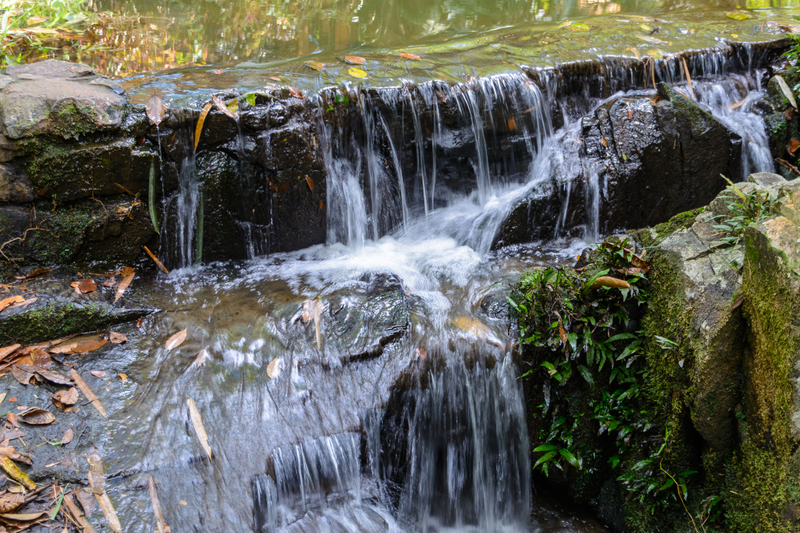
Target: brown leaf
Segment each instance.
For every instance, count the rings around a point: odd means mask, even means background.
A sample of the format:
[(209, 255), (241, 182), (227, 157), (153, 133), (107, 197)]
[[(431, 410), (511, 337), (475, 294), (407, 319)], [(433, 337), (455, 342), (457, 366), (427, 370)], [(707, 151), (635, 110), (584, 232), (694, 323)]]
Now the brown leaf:
[(302, 316), (304, 321), (307, 322), (313, 319), (315, 326), (317, 348), (321, 350), (321, 338), (320, 319), (321, 315), (324, 310), (324, 306), (323, 302), (317, 299), (312, 300), (304, 300)]
[(366, 59), (362, 57), (358, 56), (357, 56), (348, 55), (344, 58), (347, 63), (355, 65), (363, 65), (366, 63)]
[(601, 140), (601, 144), (606, 148), (608, 148), (608, 142), (605, 137), (602, 137)]
[(67, 376), (58, 372), (53, 371), (44, 369), (37, 369), (35, 374), (37, 374), (47, 381), (59, 385), (72, 385), (73, 381)]
[(324, 203), (321, 199), (319, 202), (319, 207), (321, 210), (324, 209), (325, 205), (324, 207)]
[(20, 493), (7, 493), (0, 496), (0, 513), (12, 513), (21, 507), (25, 500), (25, 496)]
[(622, 289), (630, 289), (631, 287), (627, 281), (612, 277), (608, 276), (600, 276), (594, 280), (594, 282), (590, 285), (589, 289), (597, 289), (601, 287), (615, 288)]
[(208, 356), (208, 353), (205, 347), (198, 353), (194, 361), (194, 365), (198, 367), (202, 366), (205, 362)]
[(166, 341), (165, 346), (165, 350), (168, 351), (178, 347), (186, 340), (187, 334), (187, 328), (174, 334)]
[(126, 342), (127, 342), (128, 339), (126, 335), (121, 333), (115, 332), (110, 332), (109, 335), (109, 341), (113, 344), (120, 344)]
[(127, 382), (128, 378), (126, 374), (122, 373), (118, 374), (118, 376), (121, 380), (123, 384), (124, 383)]
[[(9, 412), (6, 417), (7, 423), (13, 427), (19, 427), (18, 419), (15, 413), (11, 412)], [(12, 403), (16, 402), (16, 398), (12, 398), (12, 399), (8, 401), (15, 400)], [(6, 435), (6, 438), (11, 438)]]
[(306, 176), (305, 179), (308, 186), (311, 191), (313, 192), (315, 188), (315, 184), (313, 180), (313, 179), (308, 176)]
[(33, 368), (28, 365), (13, 365), (11, 368), (11, 372), (14, 378), (21, 384), (25, 385), (29, 385), (31, 380), (34, 376), (34, 372), (26, 369), (23, 367)]
[(266, 373), (270, 379), (276, 379), (281, 371), (282, 362), (280, 357), (276, 357), (269, 363), (266, 369)]
[(403, 59), (417, 60), (421, 60), (421, 58), (419, 55), (408, 53), (403, 52), (399, 53), (400, 57), (405, 58)]
[(96, 501), (92, 494), (84, 490), (75, 490), (75, 495), (83, 510), (86, 516), (89, 517), (93, 514), (96, 508)]
[[(83, 533), (91, 533), (95, 531), (78, 508), (73, 499), (73, 494), (83, 493), (88, 494), (86, 491), (75, 491), (64, 496), (63, 503), (66, 508), (73, 519), (82, 527)], [(83, 501), (80, 502), (83, 506)]]
[(208, 456), (209, 460), (213, 458), (213, 454), (211, 448), (208, 443), (208, 437), (203, 425), (202, 419), (193, 399), (188, 397), (187, 402), (189, 410), (190, 418), (194, 429), (200, 442), (201, 446)]
[(69, 428), (64, 434), (61, 439), (61, 445), (65, 445), (72, 441), (74, 435), (73, 432), (72, 428)]
[(74, 287), (76, 294), (83, 294), (95, 291), (97, 290), (97, 286), (93, 279), (89, 278), (85, 278), (80, 280), (72, 282), (69, 286)]
[(787, 121), (791, 121), (793, 118), (794, 112), (794, 108), (789, 108), (782, 113), (785, 117)]
[(215, 95), (211, 97), (216, 108), (224, 114), (229, 117), (234, 119), (234, 120), (238, 119), (238, 113), (232, 112), (224, 102), (218, 97)]
[(558, 327), (559, 337), (563, 345), (567, 344), (568, 340), (567, 331), (560, 323)]
[(57, 420), (54, 415), (48, 411), (38, 408), (31, 408), (24, 411), (18, 415), (19, 419), (26, 424), (35, 425), (48, 425), (53, 423)]
[(303, 99), (304, 97), (301, 91), (294, 87), (290, 86), (291, 87), (288, 87), (290, 93), (292, 97), (300, 99)]
[(105, 371), (101, 371), (95, 370), (90, 373), (96, 377), (102, 378), (103, 377), (107, 374), (106, 373)]
[(2, 311), (14, 304), (22, 302), (26, 299), (22, 295), (16, 295), (18, 296), (8, 297), (0, 301), (0, 311)]
[(320, 71), (324, 69), (325, 65), (322, 63), (315, 61), (306, 61), (305, 64), (309, 67), (317, 71)]
[(282, 80), (278, 77), (272, 76), (269, 76), (268, 79), (278, 82), (279, 82)]
[(10, 477), (23, 485), (30, 490), (35, 490), (37, 485), (30, 479), (28, 475), (23, 472), (7, 457), (0, 457), (0, 467), (2, 467)]
[(108, 417), (104, 408), (97, 397), (77, 372), (74, 369), (70, 371), (71, 375), (77, 386), (84, 395), (94, 406), (103, 417), (107, 419)]
[(114, 302), (115, 303), (120, 299), (132, 281), (135, 275), (135, 270), (131, 267), (125, 267), (122, 271), (123, 278), (119, 284), (116, 293), (115, 297)]
[(196, 151), (198, 146), (202, 131), (204, 123), (208, 114), (213, 107), (213, 103), (209, 102), (201, 110), (195, 130), (194, 145), (194, 151)]
[(419, 360), (424, 361), (427, 357), (427, 353), (425, 349), (421, 347), (417, 347), (416, 350), (417, 355)]
[(148, 476), (148, 484), (152, 508), (157, 521), (157, 529), (158, 533), (168, 533), (171, 531), (168, 525), (165, 523), (161, 506), (159, 501), (155, 484), (152, 476)]
[(163, 102), (157, 95), (153, 94), (146, 104), (146, 114), (151, 123), (152, 124), (158, 126), (163, 120), (166, 114), (166, 109)]
[(36, 268), (27, 274), (23, 276), (19, 276), (15, 278), (19, 280), (26, 279), (30, 279), (53, 271), (48, 269), (42, 268)]
[(15, 344), (6, 347), (0, 348), (0, 360), (4, 359), (18, 350), (22, 346), (19, 344)]
[(54, 346), (48, 350), (52, 354), (84, 354), (98, 349), (109, 343), (102, 335), (94, 334), (74, 338)]
[(795, 156), (795, 153), (799, 146), (800, 148), (800, 141), (791, 138), (789, 147), (787, 148), (789, 153), (793, 156)]
[(43, 350), (39, 349), (40, 350), (35, 350), (30, 353), (30, 357), (32, 362), (31, 364), (38, 369), (46, 369), (52, 367), (52, 359), (49, 353)]
[(143, 246), (143, 248), (148, 255), (153, 261), (161, 270), (167, 274), (171, 273), (160, 260), (159, 260), (147, 246)]
[(58, 402), (66, 406), (74, 405), (78, 401), (79, 397), (78, 391), (74, 386), (69, 389), (65, 390), (60, 390), (52, 394), (51, 396), (54, 402)]
[(9, 309), (13, 309), (19, 307), (24, 307), (29, 305), (37, 301), (39, 297), (34, 297), (32, 298), (23, 300), (23, 301), (14, 304), (7, 308)]
[(113, 287), (117, 282), (116, 277), (112, 276), (106, 280), (103, 284), (104, 287), (109, 288)]

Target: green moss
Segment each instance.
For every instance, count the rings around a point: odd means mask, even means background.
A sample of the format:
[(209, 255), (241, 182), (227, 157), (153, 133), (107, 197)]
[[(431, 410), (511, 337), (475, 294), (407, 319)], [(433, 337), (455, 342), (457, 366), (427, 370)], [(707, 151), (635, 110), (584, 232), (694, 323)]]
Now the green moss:
[(657, 225), (652, 228), (646, 228), (640, 229), (630, 232), (631, 236), (645, 248), (649, 248), (657, 244), (670, 235), (680, 230), (690, 228), (694, 223), (697, 217), (708, 208), (704, 206), (693, 210), (680, 213), (674, 216), (668, 221)]
[[(15, 343), (32, 343), (59, 338), (70, 334), (90, 332), (104, 329), (111, 325), (131, 320), (133, 315), (122, 313), (115, 313), (109, 306), (96, 304), (80, 305), (71, 303), (59, 304), (53, 303), (47, 306), (3, 318), (0, 322), (0, 342), (3, 346)], [(136, 316), (140, 316), (144, 313), (139, 312)]]
[(73, 207), (49, 213), (45, 210), (39, 210), (39, 226), (43, 230), (30, 232), (25, 242), (24, 253), (26, 260), (41, 264), (64, 264), (69, 262), (77, 253), (85, 238), (85, 232), (95, 218), (95, 213), (90, 209), (83, 207)]
[(77, 106), (72, 102), (55, 111), (50, 118), (53, 123), (52, 133), (65, 138), (74, 138), (97, 131), (97, 127), (94, 123), (93, 117), (94, 111), (91, 106)]

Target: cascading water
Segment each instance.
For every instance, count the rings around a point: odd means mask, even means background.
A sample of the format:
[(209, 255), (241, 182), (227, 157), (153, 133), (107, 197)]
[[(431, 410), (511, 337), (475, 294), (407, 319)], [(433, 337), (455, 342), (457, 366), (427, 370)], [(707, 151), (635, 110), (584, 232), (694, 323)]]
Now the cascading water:
[[(147, 320), (148, 336), (114, 352), (140, 389), (114, 399), (124, 406), (107, 446), (146, 442), (139, 454), (118, 461), (114, 471), (135, 473), (117, 482), (118, 508), (132, 531), (146, 531), (141, 485), (150, 473), (156, 478), (172, 530), (284, 532), (602, 531), (563, 517), (555, 527), (531, 517), (533, 494), (524, 404), (514, 354), (514, 335), (503, 312), (507, 284), (532, 265), (562, 263), (603, 232), (600, 216), (611, 187), (597, 163), (587, 160), (577, 109), (602, 103), (589, 89), (599, 82), (587, 76), (581, 98), (565, 97), (557, 75), (499, 75), (454, 86), (441, 83), (407, 84), (386, 91), (326, 89), (309, 100), (326, 176), (327, 244), (259, 258), (269, 250), (270, 218), (252, 204), (262, 198), (254, 193), (235, 214), (261, 231), (246, 263), (185, 269), (158, 281), (167, 311)], [(762, 125), (755, 113), (760, 80), (747, 74), (722, 80), (700, 79), (727, 70), (721, 58), (691, 60), (694, 96), (743, 139), (743, 166), (750, 171), (771, 169)], [(491, 253), (502, 221), (531, 193), (558, 197), (548, 236), (568, 236), (576, 203), (582, 216), (577, 240), (536, 247), (525, 257)], [(178, 254), (175, 264), (190, 265), (195, 261), (199, 184), (191, 154), (167, 216), (179, 233), (164, 238), (164, 247)], [(174, 414), (192, 396), (204, 418), (215, 459), (205, 459), (185, 421)], [(246, 190), (272, 187), (268, 179), (247, 167), (246, 154), (254, 149), (240, 137), (229, 151), (238, 154), (238, 171), (251, 177)], [(642, 72), (617, 68), (603, 90), (640, 89)], [(164, 351), (160, 339), (181, 328), (189, 331), (185, 354)], [(660, 65), (651, 75), (681, 83), (680, 71)], [(274, 154), (261, 152), (262, 170), (268, 172)], [(203, 368), (192, 362), (202, 348), (209, 354)], [(318, 327), (307, 309), (319, 309)], [(337, 103), (352, 100), (357, 113)], [(272, 135), (268, 129), (261, 134), (266, 147)], [(153, 355), (135, 360), (134, 352)]]

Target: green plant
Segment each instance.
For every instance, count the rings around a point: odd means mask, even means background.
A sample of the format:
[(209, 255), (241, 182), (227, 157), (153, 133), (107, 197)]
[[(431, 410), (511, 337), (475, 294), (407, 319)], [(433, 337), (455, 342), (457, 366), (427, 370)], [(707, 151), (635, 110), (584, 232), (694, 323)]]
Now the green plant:
[(726, 177), (722, 176), (728, 183), (727, 190), (732, 193), (729, 197), (730, 201), (725, 204), (730, 213), (718, 215), (713, 218), (722, 219), (721, 223), (715, 224), (714, 228), (721, 231), (723, 236), (713, 243), (726, 246), (736, 246), (741, 242), (746, 228), (768, 217), (774, 201), (766, 191), (757, 190), (749, 194), (745, 194), (739, 187)]

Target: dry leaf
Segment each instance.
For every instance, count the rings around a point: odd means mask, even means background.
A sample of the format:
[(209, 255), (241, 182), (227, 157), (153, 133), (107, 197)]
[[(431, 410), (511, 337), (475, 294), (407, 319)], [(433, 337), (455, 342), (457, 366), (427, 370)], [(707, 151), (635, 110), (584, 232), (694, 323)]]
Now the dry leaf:
[(107, 372), (103, 371), (95, 370), (90, 373), (96, 377), (101, 378), (105, 376)]
[(166, 109), (161, 99), (157, 95), (153, 94), (146, 104), (146, 115), (152, 124), (158, 126), (163, 120), (166, 114)]
[(0, 513), (12, 513), (21, 507), (25, 500), (25, 496), (20, 493), (7, 493), (0, 496)]
[(319, 71), (323, 70), (325, 65), (322, 63), (315, 61), (306, 61), (305, 64), (309, 67), (317, 71)]
[(21, 384), (25, 385), (29, 385), (31, 380), (34, 376), (35, 372), (29, 371), (24, 367), (33, 368), (29, 365), (15, 365), (11, 367), (11, 372), (14, 378)]
[(300, 99), (303, 99), (304, 97), (301, 91), (294, 87), (290, 86), (288, 89), (292, 97)]
[(148, 483), (151, 502), (153, 509), (153, 511), (157, 521), (157, 527), (158, 533), (169, 533), (171, 530), (164, 520), (162, 509), (158, 497), (154, 480), (153, 480), (152, 476), (148, 476)]
[(30, 353), (30, 357), (32, 362), (31, 364), (38, 369), (42, 369), (43, 370), (52, 367), (52, 359), (49, 353), (43, 350), (35, 350)]
[(795, 139), (790, 139), (790, 144), (788, 148), (789, 153), (793, 156), (794, 156), (796, 151), (800, 145), (800, 141), (799, 141)]
[(213, 458), (213, 454), (211, 448), (208, 443), (208, 437), (203, 425), (202, 419), (193, 399), (188, 397), (187, 402), (189, 410), (190, 418), (194, 429), (200, 441), (201, 446), (211, 460)]
[(366, 63), (366, 59), (362, 57), (358, 56), (357, 56), (348, 55), (344, 58), (347, 63), (355, 65), (363, 65)]
[(22, 296), (18, 295), (18, 296), (9, 297), (2, 300), (0, 300), (0, 311), (2, 311), (14, 304), (22, 302), (26, 299)]
[(270, 379), (276, 379), (279, 375), (281, 371), (282, 361), (280, 357), (276, 357), (269, 363), (266, 369), (266, 373)]
[(73, 432), (72, 428), (69, 428), (64, 434), (61, 439), (61, 445), (65, 445), (72, 441), (74, 435)]
[(271, 76), (267, 78), (269, 79), (278, 82), (282, 81), (281, 80), (279, 77)]
[(118, 376), (121, 379), (122, 383), (126, 383), (128, 379), (128, 377), (126, 374), (122, 373), (118, 374)]
[(1, 393), (0, 394), (0, 404), (4, 401), (7, 395), (7, 393), (5, 392)]
[(121, 333), (115, 332), (110, 332), (109, 335), (109, 341), (113, 344), (120, 344), (126, 342), (128, 340), (127, 336)]
[(48, 269), (42, 268), (36, 268), (27, 274), (23, 276), (18, 276), (14, 278), (18, 280), (29, 279), (42, 275), (46, 273), (52, 272), (53, 271)]
[(32, 425), (48, 425), (53, 423), (57, 420), (54, 415), (48, 411), (38, 408), (30, 408), (18, 414), (18, 418), (24, 423)]
[(416, 347), (416, 353), (420, 361), (424, 361), (427, 357), (427, 353), (425, 349), (420, 347)]
[(39, 297), (32, 297), (34, 298), (26, 299), (21, 302), (16, 303), (7, 308), (12, 309), (20, 307), (24, 307), (29, 305), (37, 301)]
[(48, 351), (52, 354), (84, 354), (99, 349), (108, 343), (108, 340), (97, 334), (92, 335), (88, 335), (75, 338), (69, 340), (52, 347)]
[(212, 100), (217, 109), (227, 116), (234, 119), (234, 120), (238, 119), (238, 113), (232, 112), (224, 102), (218, 97), (215, 95), (212, 96)]
[(308, 300), (304, 301), (302, 315), (304, 321), (307, 322), (313, 319), (315, 326), (317, 348), (321, 350), (321, 340), (320, 317), (324, 309), (324, 305), (321, 301), (316, 299), (312, 300)]
[(37, 375), (50, 382), (59, 385), (72, 385), (73, 381), (67, 376), (58, 372), (53, 371), (44, 369), (37, 369), (36, 372)]
[[(781, 75), (775, 75), (774, 77), (784, 95), (790, 103), (794, 109), (798, 109), (797, 103), (791, 90), (788, 85), (784, 79)], [(0, 306), (2, 303), (0, 301)]]
[(97, 397), (77, 372), (74, 369), (70, 371), (71, 375), (77, 386), (84, 395), (92, 404), (103, 417), (107, 419), (108, 417), (104, 408)]
[(194, 362), (195, 366), (199, 367), (203, 365), (208, 356), (208, 352), (204, 347), (198, 354), (196, 357)]
[(165, 350), (168, 351), (178, 347), (186, 340), (187, 334), (187, 328), (174, 334), (166, 341), (165, 346)]
[(194, 144), (194, 151), (196, 151), (198, 146), (202, 131), (205, 120), (213, 105), (213, 103), (209, 102), (203, 108), (200, 113), (196, 127), (195, 131)]
[[(106, 492), (104, 491), (100, 494), (95, 494), (96, 500), (101, 510), (108, 521), (111, 528), (114, 533), (121, 533), (122, 531), (121, 525), (114, 508)], [(89, 476), (90, 484), (91, 484), (93, 478)]]
[(608, 276), (600, 276), (594, 280), (594, 282), (590, 285), (589, 289), (597, 289), (601, 287), (615, 288), (624, 289), (630, 289), (631, 287), (627, 281), (612, 277)]
[(78, 402), (79, 396), (78, 391), (74, 386), (69, 389), (65, 390), (60, 390), (50, 396), (59, 408), (63, 409), (62, 405), (65, 406), (69, 406), (73, 405)]
[(419, 55), (408, 53), (403, 52), (399, 53), (400, 57), (405, 58), (403, 59), (417, 60), (421, 60), (421, 58)]
[(95, 499), (92, 494), (84, 490), (78, 490), (74, 492), (79, 503), (83, 509), (84, 514), (89, 517), (93, 514), (96, 507), (96, 503)]
[(120, 299), (132, 281), (135, 275), (135, 270), (131, 267), (125, 267), (122, 271), (123, 278), (119, 284), (116, 293), (115, 297), (114, 302), (115, 303)]
[(117, 282), (116, 277), (112, 276), (106, 280), (103, 284), (104, 287), (109, 288), (113, 287)]
[(693, 86), (689, 71), (687, 62), (685, 57), (681, 57), (687, 82), (690, 95), (695, 99), (695, 95), (693, 90)]
[(22, 346), (19, 344), (15, 344), (6, 347), (0, 348), (0, 360), (4, 359), (18, 350)]
[(97, 286), (93, 279), (89, 278), (85, 278), (80, 280), (72, 282), (69, 286), (74, 287), (76, 294), (83, 294), (95, 291), (97, 290)]
[(29, 476), (23, 472), (7, 457), (0, 457), (0, 465), (10, 477), (23, 485), (30, 490), (35, 490), (36, 486)]
[[(73, 519), (82, 527), (84, 533), (92, 533), (95, 531), (83, 515), (73, 500), (72, 495), (80, 493), (89, 494), (84, 491), (75, 491), (75, 492), (65, 495), (63, 502), (64, 505)], [(83, 506), (83, 501), (80, 502)], [(84, 505), (84, 511), (86, 508)]]
[(308, 176), (306, 176), (305, 179), (308, 186), (311, 191), (313, 192), (315, 188), (315, 184), (313, 180), (313, 179)]

